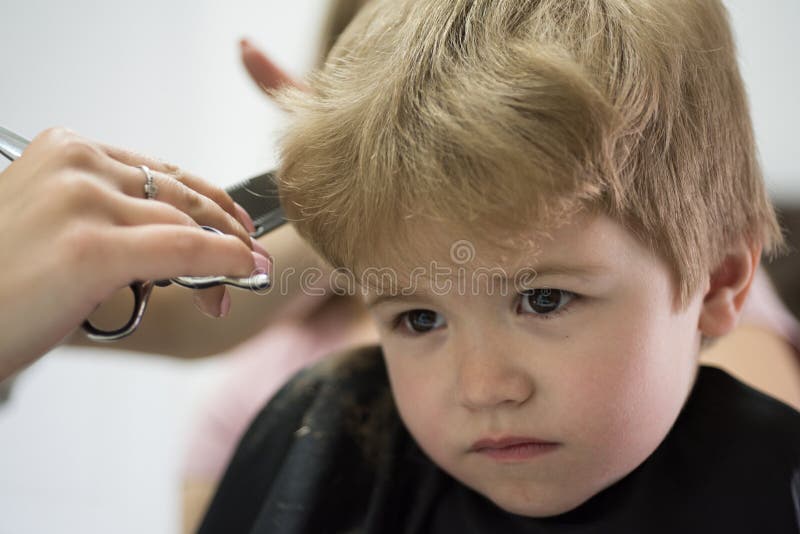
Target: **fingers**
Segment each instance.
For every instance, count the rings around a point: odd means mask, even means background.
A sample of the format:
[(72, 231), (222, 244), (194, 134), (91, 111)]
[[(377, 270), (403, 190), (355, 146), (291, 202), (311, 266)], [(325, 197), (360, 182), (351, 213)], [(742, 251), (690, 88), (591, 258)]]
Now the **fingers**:
[[(263, 255), (252, 252), (231, 236), (220, 236), (195, 227), (182, 228), (174, 226), (151, 225), (126, 228), (115, 235), (116, 264), (121, 273), (130, 273), (133, 267), (137, 268), (135, 279), (160, 279), (178, 276), (200, 276), (224, 274), (240, 277), (245, 277), (260, 273), (272, 273), (272, 262)], [(211, 317), (225, 317), (230, 310), (231, 300), (229, 289), (223, 286), (194, 291), (194, 303), (199, 310)], [(136, 258), (126, 257), (131, 252), (135, 252)], [(149, 203), (145, 199), (137, 202)]]
[(242, 61), (250, 76), (257, 85), (267, 94), (271, 95), (276, 91), (287, 85), (295, 87), (305, 91), (309, 90), (307, 86), (301, 82), (293, 78), (287, 73), (276, 65), (260, 50), (254, 46), (246, 39), (242, 39), (240, 42)]
[[(244, 227), (252, 226), (252, 221), (243, 210), (237, 209), (235, 203), (223, 189), (215, 186), (169, 163), (144, 155), (114, 146), (98, 143), (98, 145), (112, 160), (125, 165), (137, 172), (141, 179), (141, 187), (144, 183), (144, 175), (138, 165), (146, 165), (153, 172), (155, 184), (160, 187), (158, 199), (163, 201), (161, 185), (172, 187), (174, 193), (177, 184), (182, 184), (187, 188), (211, 200)], [(143, 197), (143, 188), (140, 187), (136, 190), (125, 191), (131, 196)], [(226, 231), (223, 227), (218, 229)]]
[[(229, 311), (231, 302), (230, 293), (228, 289), (221, 286), (212, 288), (194, 291), (194, 302), (196, 307), (205, 314), (212, 317), (224, 317)], [(256, 271), (269, 273), (272, 277), (273, 269), (273, 257), (254, 239), (252, 239), (252, 248), (254, 252), (267, 260), (267, 263), (261, 263), (261, 258), (256, 257), (257, 262)]]
[(243, 223), (246, 229), (250, 233), (254, 233), (256, 230), (254, 222), (250, 216), (242, 206), (237, 203), (234, 203), (238, 215), (237, 219)]
[[(154, 184), (158, 187), (157, 202), (147, 201), (154, 204), (167, 204), (186, 214), (199, 224), (214, 227), (227, 234), (236, 235), (246, 246), (251, 247), (251, 239), (246, 228), (235, 216), (242, 217), (233, 201), (225, 194), (231, 212), (224, 210), (221, 205), (202, 192), (205, 191), (214, 196), (213, 187), (197, 179), (190, 180), (200, 191), (179, 181), (160, 171), (151, 169)], [(109, 166), (120, 180), (119, 188), (133, 200), (139, 200), (144, 198), (145, 175), (142, 169), (123, 164), (116, 160), (110, 160)]]
[(255, 253), (233, 236), (214, 234), (195, 227), (153, 224), (155, 225), (115, 227), (113, 237), (114, 246), (106, 248), (109, 274), (117, 279), (120, 285), (127, 283), (134, 279), (147, 280), (171, 278), (181, 276), (206, 276), (223, 274), (239, 277), (248, 277), (268, 266), (267, 259)]
[[(9, 190), (20, 206), (44, 206), (33, 220), (53, 232), (53, 248), (68, 279), (82, 280), (85, 305), (96, 305), (112, 291), (135, 280), (160, 280), (182, 276), (227, 275), (237, 277), (248, 277), (258, 272), (271, 272), (270, 260), (263, 248), (253, 253), (254, 243), (247, 230), (254, 230), (252, 220), (224, 191), (167, 163), (118, 148), (90, 141), (64, 128), (51, 128), (38, 135), (15, 167), (16, 172), (37, 178), (19, 182), (35, 185), (27, 189)], [(199, 308), (207, 314), (217, 316), (225, 315), (230, 305), (230, 294), (222, 287), (198, 292)], [(144, 164), (150, 168), (158, 190), (157, 201), (144, 198), (145, 172), (136, 166)], [(208, 225), (222, 231), (224, 235), (204, 231), (198, 225)], [(92, 276), (75, 276), (75, 273), (90, 273)]]
[(206, 289), (193, 291), (193, 300), (196, 308), (206, 315), (212, 317), (224, 317), (228, 312), (230, 308), (230, 291), (224, 286), (219, 286)]
[[(153, 171), (154, 181), (160, 190), (158, 199), (171, 204), (197, 219), (199, 223), (215, 227), (224, 232), (234, 234), (249, 246), (248, 229), (253, 228), (252, 221), (245, 211), (236, 205), (225, 191), (166, 162), (127, 150), (86, 139), (67, 129), (58, 127), (48, 129), (37, 135), (27, 152), (49, 152), (54, 155), (56, 166), (84, 170), (96, 175), (100, 179), (115, 185), (126, 194), (138, 198), (144, 197), (144, 173), (138, 166), (144, 164)], [(220, 210), (229, 216), (221, 215)]]
[(133, 198), (127, 195), (116, 192), (104, 200), (115, 224), (123, 226), (133, 226), (153, 224), (166, 224), (181, 225), (195, 228), (199, 227), (198, 223), (190, 216), (182, 211), (162, 202), (154, 202), (150, 200)]

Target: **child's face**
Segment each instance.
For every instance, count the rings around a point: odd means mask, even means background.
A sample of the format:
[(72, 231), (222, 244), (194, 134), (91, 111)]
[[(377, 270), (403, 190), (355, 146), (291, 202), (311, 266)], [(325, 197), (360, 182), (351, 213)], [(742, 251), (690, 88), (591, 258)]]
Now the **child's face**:
[[(514, 267), (504, 269), (510, 278), (522, 267), (533, 268), (539, 273), (527, 287), (540, 290), (521, 296), (512, 283), (505, 295), (484, 283), (473, 293), (469, 265), (452, 262), (453, 282), (449, 292), (429, 278), (417, 278), (418, 298), (375, 302), (370, 311), (377, 322), (395, 400), (402, 419), (422, 449), (443, 469), (508, 512), (529, 516), (548, 516), (568, 511), (629, 473), (657, 448), (675, 420), (694, 381), (700, 340), (698, 319), (703, 299), (699, 293), (681, 313), (673, 308), (674, 289), (666, 263), (649, 253), (632, 235), (606, 216), (584, 215), (551, 233), (550, 239), (538, 241), (539, 254), (509, 258)], [(478, 439), (533, 438), (553, 444), (521, 447), (501, 453), (471, 450)], [(434, 239), (446, 250), (464, 236), (435, 234)], [(466, 292), (456, 287), (456, 272), (466, 266)], [(365, 299), (372, 304), (378, 295), (373, 289)], [(421, 246), (420, 259), (435, 252)], [(586, 272), (566, 272), (574, 267)]]

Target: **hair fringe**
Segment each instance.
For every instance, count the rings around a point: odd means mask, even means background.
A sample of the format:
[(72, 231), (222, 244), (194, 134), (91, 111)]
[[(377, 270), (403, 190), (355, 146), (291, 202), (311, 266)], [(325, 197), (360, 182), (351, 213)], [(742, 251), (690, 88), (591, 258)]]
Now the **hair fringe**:
[(671, 266), (678, 289), (678, 301), (682, 307), (736, 241), (759, 243), (768, 258), (786, 252), (785, 240), (763, 184), (746, 97), (726, 10), (719, 0), (376, 0), (369, 2), (335, 44), (324, 65), (311, 79), (312, 94), (283, 90), (278, 100), (295, 115), (283, 139), (279, 185), (285, 209), (300, 233), (332, 266), (358, 270), (390, 257), (396, 266), (421, 237), (416, 231), (428, 224), (469, 231), (471, 236), (503, 249), (530, 242), (533, 232), (545, 232), (579, 210), (597, 210), (611, 215)]

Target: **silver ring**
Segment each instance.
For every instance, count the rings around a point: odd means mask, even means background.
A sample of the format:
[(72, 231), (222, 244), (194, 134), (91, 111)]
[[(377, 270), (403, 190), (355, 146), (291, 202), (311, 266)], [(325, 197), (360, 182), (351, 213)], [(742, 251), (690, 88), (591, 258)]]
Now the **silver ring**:
[(155, 199), (157, 195), (158, 191), (158, 186), (154, 183), (154, 179), (150, 169), (145, 165), (139, 165), (138, 167), (144, 172), (145, 176), (144, 193), (146, 199)]

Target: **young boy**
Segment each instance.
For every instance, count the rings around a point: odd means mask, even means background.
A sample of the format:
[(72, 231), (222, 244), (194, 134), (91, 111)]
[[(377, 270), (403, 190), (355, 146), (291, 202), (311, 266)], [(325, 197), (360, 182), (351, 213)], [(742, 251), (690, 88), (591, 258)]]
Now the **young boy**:
[(280, 184), (285, 210), (305, 239), (362, 289), (380, 331), (381, 346), (341, 354), (297, 375), (262, 411), (244, 437), (204, 521), (201, 532), (631, 532), (800, 532), (800, 414), (716, 369), (697, 365), (700, 346), (733, 329), (762, 252), (779, 252), (783, 240), (760, 175), (746, 100), (724, 7), (715, 0), (377, 0), (361, 12), (336, 45), (308, 95), (286, 98), (297, 116), (284, 142)]

